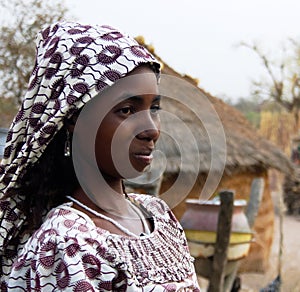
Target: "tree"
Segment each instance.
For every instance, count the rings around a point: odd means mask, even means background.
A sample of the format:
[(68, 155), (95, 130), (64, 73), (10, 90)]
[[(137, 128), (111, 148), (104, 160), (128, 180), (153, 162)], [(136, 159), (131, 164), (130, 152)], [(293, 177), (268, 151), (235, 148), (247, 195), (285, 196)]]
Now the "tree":
[[(296, 124), (298, 126), (300, 105), (300, 43), (290, 39), (286, 42), (285, 47), (282, 48), (282, 55), (279, 61), (272, 60), (271, 56), (266, 54), (257, 44), (241, 43), (241, 45), (248, 48), (257, 55), (262, 64), (265, 69), (267, 79), (253, 80), (253, 90), (252, 94), (259, 96), (264, 100), (270, 99), (276, 102), (285, 108), (289, 112), (294, 114)], [(278, 53), (278, 48), (275, 49)]]
[(259, 128), (260, 120), (260, 110), (261, 102), (258, 98), (257, 96), (252, 96), (249, 98), (245, 98), (241, 97), (239, 98), (235, 101), (231, 101), (229, 100), (225, 102), (234, 107), (244, 114), (246, 118), (251, 124), (253, 126), (256, 128)]
[(1, 18), (0, 29), (0, 94), (1, 98), (13, 98), (16, 104), (20, 104), (23, 97), (26, 91), (30, 75), (35, 62), (35, 39), (38, 32), (46, 25), (63, 19), (67, 16), (67, 11), (62, 0), (42, 1), (44, 0), (0, 0), (1, 9), (3, 9)]

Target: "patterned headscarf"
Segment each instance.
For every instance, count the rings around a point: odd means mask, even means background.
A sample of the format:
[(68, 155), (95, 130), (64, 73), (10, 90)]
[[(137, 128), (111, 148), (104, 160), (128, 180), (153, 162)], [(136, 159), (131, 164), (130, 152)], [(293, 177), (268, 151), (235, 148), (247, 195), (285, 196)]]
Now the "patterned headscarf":
[[(37, 47), (36, 62), (29, 83), (28, 90), (20, 109), (14, 120), (8, 133), (6, 146), (3, 159), (0, 166), (0, 198), (10, 189), (16, 186), (17, 179), (28, 167), (36, 162), (56, 133), (62, 128), (65, 118), (69, 118), (106, 87), (110, 86), (141, 64), (146, 63), (153, 63), (159, 72), (159, 64), (149, 52), (132, 38), (109, 26), (93, 26), (70, 22), (60, 22), (52, 25), (41, 31), (37, 38)], [(25, 219), (17, 208), (18, 201), (23, 199), (19, 197), (1, 201), (0, 206), (0, 250), (17, 232)]]

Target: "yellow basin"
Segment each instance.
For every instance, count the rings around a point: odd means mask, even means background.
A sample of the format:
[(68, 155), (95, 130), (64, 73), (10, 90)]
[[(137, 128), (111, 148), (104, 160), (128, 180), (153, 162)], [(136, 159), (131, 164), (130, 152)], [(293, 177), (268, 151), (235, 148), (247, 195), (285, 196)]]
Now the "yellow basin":
[[(200, 243), (215, 243), (217, 235), (216, 232), (212, 231), (208, 231), (190, 230), (185, 230), (185, 233), (188, 240), (194, 241)], [(249, 242), (251, 241), (253, 237), (253, 233), (244, 233), (232, 232), (230, 236), (230, 244), (244, 243)]]
[[(205, 231), (189, 230), (185, 230), (186, 235), (188, 242), (189, 249), (192, 256), (196, 258), (208, 258), (214, 255), (215, 244), (216, 240), (216, 232)], [(253, 236), (253, 233), (232, 233), (230, 237), (230, 241), (228, 249), (227, 258), (229, 260), (237, 260), (243, 258), (248, 254)]]

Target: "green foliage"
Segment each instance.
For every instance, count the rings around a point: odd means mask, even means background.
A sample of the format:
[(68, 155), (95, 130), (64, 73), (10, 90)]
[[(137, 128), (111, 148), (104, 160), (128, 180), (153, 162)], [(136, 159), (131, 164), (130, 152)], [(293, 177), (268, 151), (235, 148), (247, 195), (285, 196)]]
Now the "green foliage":
[(260, 104), (261, 104), (258, 98), (257, 97), (254, 97), (250, 98), (241, 98), (239, 99), (234, 103), (232, 105), (244, 114), (247, 119), (255, 128), (259, 128), (260, 122)]
[(44, 0), (0, 0), (0, 4), (2, 11), (0, 27), (0, 96), (7, 98), (12, 98), (16, 104), (20, 104), (23, 97), (26, 91), (30, 75), (35, 62), (35, 39), (37, 34), (44, 26), (66, 18), (67, 11), (62, 0), (42, 1)]
[(259, 111), (260, 104), (260, 100), (254, 97), (250, 98), (239, 98), (234, 104), (234, 106), (238, 109), (243, 112), (250, 111)]
[(244, 114), (247, 119), (254, 127), (258, 129), (260, 125), (260, 112), (250, 111), (245, 112)]

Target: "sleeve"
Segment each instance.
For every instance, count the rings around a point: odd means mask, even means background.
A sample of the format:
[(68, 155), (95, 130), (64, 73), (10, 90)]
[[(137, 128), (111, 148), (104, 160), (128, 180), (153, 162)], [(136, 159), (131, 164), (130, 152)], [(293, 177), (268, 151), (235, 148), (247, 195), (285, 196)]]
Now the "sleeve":
[(101, 246), (95, 246), (95, 242), (91, 243), (80, 243), (74, 238), (67, 238), (51, 237), (42, 243), (34, 249), (28, 249), (19, 256), (12, 269), (8, 282), (8, 290), (13, 289), (17, 289), (17, 291), (74, 291), (79, 292), (90, 291), (126, 291), (126, 277), (123, 271), (111, 266), (109, 260), (109, 256)]

